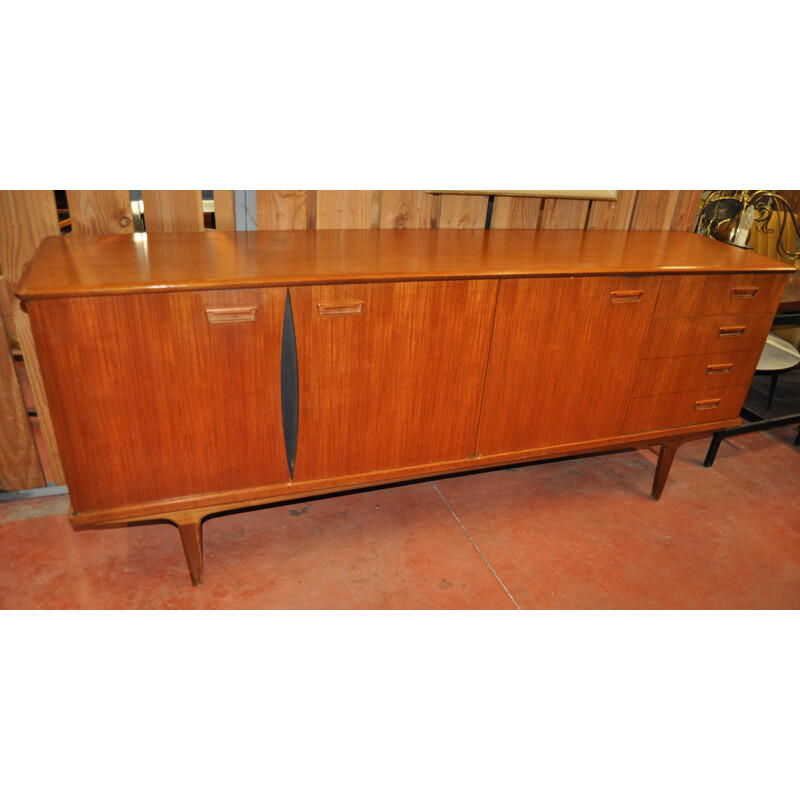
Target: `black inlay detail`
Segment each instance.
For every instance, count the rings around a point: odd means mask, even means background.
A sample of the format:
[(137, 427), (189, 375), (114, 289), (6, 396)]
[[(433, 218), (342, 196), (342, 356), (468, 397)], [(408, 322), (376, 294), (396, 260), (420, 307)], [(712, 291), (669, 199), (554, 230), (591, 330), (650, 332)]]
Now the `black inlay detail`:
[(287, 289), (283, 326), (281, 352), (281, 397), (284, 440), (289, 471), (292, 479), (294, 475), (298, 432), (298, 410), (299, 400), (297, 355), (295, 333), (290, 296)]

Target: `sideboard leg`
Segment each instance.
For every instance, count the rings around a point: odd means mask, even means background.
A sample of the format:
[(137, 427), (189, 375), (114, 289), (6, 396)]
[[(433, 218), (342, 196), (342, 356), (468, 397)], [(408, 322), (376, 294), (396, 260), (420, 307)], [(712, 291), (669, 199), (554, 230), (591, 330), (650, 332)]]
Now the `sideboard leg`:
[(651, 499), (656, 500), (660, 498), (668, 476), (673, 460), (678, 448), (685, 441), (681, 439), (680, 440), (663, 443), (661, 444), (651, 494)]
[(172, 520), (179, 529), (185, 555), (193, 586), (200, 586), (203, 582), (203, 551), (202, 528), (202, 519), (181, 517)]

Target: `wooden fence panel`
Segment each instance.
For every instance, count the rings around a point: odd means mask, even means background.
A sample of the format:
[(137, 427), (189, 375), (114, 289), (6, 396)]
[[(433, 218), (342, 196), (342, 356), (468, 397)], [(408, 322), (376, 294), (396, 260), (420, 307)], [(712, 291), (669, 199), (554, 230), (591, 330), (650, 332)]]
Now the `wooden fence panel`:
[(678, 192), (675, 209), (671, 223), (670, 230), (692, 232), (694, 231), (699, 213), (702, 194), (702, 190), (683, 190)]
[(488, 195), (476, 195), (444, 194), (440, 197), (438, 228), (443, 229), (480, 229), (485, 228), (488, 205)]
[(674, 215), (679, 191), (664, 191), (642, 190), (638, 193), (631, 223), (630, 230), (669, 230)]
[(308, 191), (290, 191), (258, 190), (256, 194), (257, 224), (257, 230), (305, 230), (309, 226), (308, 203)]
[(636, 190), (620, 190), (617, 199), (613, 201), (593, 201), (590, 209), (586, 229), (591, 230), (628, 230), (630, 225), (637, 194)]
[(213, 190), (214, 200), (215, 229), (222, 231), (233, 231), (236, 229), (235, 218), (235, 211), (234, 190)]
[(151, 233), (199, 232), (205, 231), (202, 203), (202, 195), (200, 190), (142, 190), (142, 198), (144, 206), (145, 230)]
[(35, 445), (30, 425), (17, 378), (12, 355), (4, 326), (0, 322), (0, 491), (12, 491), (39, 488), (46, 484)]
[(382, 192), (380, 226), (384, 229), (435, 229), (437, 225), (439, 202), (438, 196), (424, 191), (401, 191), (385, 190)]
[(25, 365), (33, 397), (40, 429), (46, 450), (53, 479), (57, 485), (65, 485), (66, 481), (54, 430), (48, 401), (45, 392), (29, 319), (18, 303), (15, 307), (15, 317)]
[(542, 216), (540, 225), (541, 229), (560, 229), (583, 230), (586, 225), (589, 212), (590, 201), (586, 200), (545, 198), (543, 204)]
[(130, 197), (130, 192), (126, 190), (88, 190), (71, 191), (67, 190), (67, 199), (73, 233), (80, 235), (134, 233), (134, 228)]
[[(6, 300), (6, 305), (3, 310), (4, 320), (8, 331), (14, 338), (16, 330), (12, 308), (13, 304), (13, 292), (24, 271), (26, 265), (32, 257), (44, 237), (60, 234), (54, 191), (0, 191), (0, 268), (7, 282), (7, 291), (3, 293)], [(8, 304), (10, 298), (12, 303)]]
[(490, 228), (495, 229), (536, 229), (539, 225), (539, 219), (542, 208), (542, 199), (537, 197), (503, 196), (496, 196), (494, 200)]
[(320, 190), (316, 192), (316, 229), (374, 229), (379, 227), (380, 219), (381, 192), (368, 190), (348, 190), (344, 191)]

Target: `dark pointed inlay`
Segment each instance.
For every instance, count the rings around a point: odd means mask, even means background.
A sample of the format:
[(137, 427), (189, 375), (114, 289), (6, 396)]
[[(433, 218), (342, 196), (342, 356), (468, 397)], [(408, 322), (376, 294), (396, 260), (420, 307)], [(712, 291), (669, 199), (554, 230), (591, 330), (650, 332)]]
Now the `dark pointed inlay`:
[(290, 476), (294, 476), (298, 429), (298, 371), (295, 332), (290, 295), (287, 289), (284, 315), (281, 352), (281, 396), (283, 429), (287, 460)]

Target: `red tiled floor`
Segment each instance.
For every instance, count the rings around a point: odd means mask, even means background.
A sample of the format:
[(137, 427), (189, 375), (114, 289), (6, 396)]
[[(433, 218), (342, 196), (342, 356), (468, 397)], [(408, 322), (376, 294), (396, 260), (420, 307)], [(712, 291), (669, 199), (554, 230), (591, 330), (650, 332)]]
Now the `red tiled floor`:
[(0, 504), (0, 608), (9, 608), (455, 609), (526, 608), (800, 608), (800, 449), (793, 447), (793, 427), (725, 439), (713, 468), (701, 467), (709, 440), (689, 443), (679, 450), (662, 499), (654, 503), (649, 497), (655, 455), (648, 450), (557, 461), (317, 499), (211, 518), (204, 524), (206, 584), (197, 590), (190, 585), (177, 530), (168, 524), (74, 531), (66, 519), (66, 497)]

